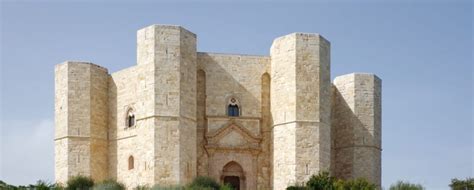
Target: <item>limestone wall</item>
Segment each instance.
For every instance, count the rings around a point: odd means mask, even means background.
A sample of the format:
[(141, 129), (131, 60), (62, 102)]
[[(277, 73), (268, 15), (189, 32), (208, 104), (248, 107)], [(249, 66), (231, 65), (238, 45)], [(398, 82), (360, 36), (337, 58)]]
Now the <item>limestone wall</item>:
[[(128, 187), (134, 187), (139, 184), (143, 185), (147, 184), (151, 185), (154, 184), (154, 139), (155, 117), (149, 117), (154, 115), (154, 64), (145, 64), (132, 67), (112, 74), (109, 80), (109, 157), (109, 172), (112, 177), (123, 183)], [(135, 114), (136, 122), (135, 126), (129, 128), (126, 124), (127, 113), (131, 108)], [(128, 164), (128, 160), (131, 155), (134, 159), (134, 165), (133, 169), (129, 169)]]
[(337, 77), (334, 81), (333, 96), (333, 109), (332, 113), (334, 146), (333, 148), (334, 156), (334, 174), (338, 177), (345, 179), (351, 179), (363, 177), (380, 186), (381, 182), (381, 80), (376, 76), (372, 74), (358, 74), (350, 74)]
[(196, 86), (197, 90), (196, 99), (196, 107), (197, 105), (196, 114), (197, 125), (196, 138), (197, 160), (197, 176), (209, 176), (208, 170), (209, 164), (208, 160), (208, 156), (204, 146), (206, 143), (205, 137), (207, 128), (206, 107), (206, 73), (202, 70), (198, 70), (197, 73)]
[[(241, 166), (244, 174), (241, 179), (246, 189), (284, 189), (289, 185), (305, 181), (322, 170), (331, 170), (337, 177), (346, 178), (365, 177), (380, 185), (381, 165), (381, 83), (379, 78), (370, 74), (353, 74), (337, 77), (332, 86), (330, 80), (330, 43), (318, 34), (294, 33), (275, 39), (269, 56), (242, 55), (196, 52), (196, 35), (179, 26), (163, 25), (152, 25), (137, 31), (137, 65), (108, 75), (106, 69), (89, 63), (79, 62), (68, 62), (55, 66), (55, 165), (56, 181), (65, 182), (70, 176), (79, 174), (90, 175), (98, 181), (107, 178), (117, 179), (131, 189), (139, 185), (171, 185), (188, 183), (197, 175), (208, 175), (222, 182), (224, 175), (223, 167), (230, 163)], [(238, 117), (227, 116), (227, 108), (231, 98), (236, 98), (240, 113)], [(131, 110), (135, 116), (135, 126), (127, 127), (127, 114)], [(129, 167), (129, 157), (134, 159), (133, 168)]]
[(162, 184), (184, 184), (190, 181), (196, 174), (196, 80), (196, 35), (181, 27), (165, 25), (153, 25), (140, 30), (137, 35), (138, 41), (137, 53), (138, 55), (138, 65), (143, 65), (150, 64), (154, 65), (154, 111), (149, 117), (155, 117), (155, 150), (155, 171), (154, 182)]
[(204, 71), (206, 75), (206, 92), (207, 96), (206, 103), (207, 116), (227, 116), (226, 110), (229, 97), (235, 97), (240, 101), (241, 107), (241, 117), (261, 117), (261, 108), (260, 104), (261, 100), (261, 78), (264, 73), (269, 73), (269, 64), (270, 60), (268, 56), (235, 55), (212, 53), (204, 53), (200, 52), (198, 55), (198, 68)]
[(107, 165), (107, 106), (108, 100), (107, 81), (108, 75), (106, 69), (90, 63), (80, 62), (66, 62), (56, 66), (55, 91), (56, 91), (55, 104), (56, 115), (55, 128), (55, 153), (56, 181), (62, 183), (66, 182), (69, 177), (77, 175), (85, 175), (90, 176), (95, 180), (102, 180), (108, 178)]
[[(257, 185), (261, 189), (269, 189), (270, 185), (271, 170), (270, 165), (270, 153), (269, 148), (271, 143), (269, 113), (269, 88), (268, 91), (264, 85), (265, 81), (269, 87), (269, 79), (270, 61), (269, 56), (239, 55), (212, 53), (198, 53), (197, 61), (198, 67), (205, 79), (205, 84), (201, 84), (204, 89), (205, 95), (205, 107), (200, 109), (206, 113), (197, 115), (205, 115), (203, 134), (212, 134), (229, 125), (234, 123), (244, 128), (253, 136), (262, 138), (260, 145), (260, 152), (257, 154), (249, 154), (255, 162), (256, 167), (249, 171), (244, 171), (248, 173), (256, 173), (255, 181), (251, 182), (249, 180), (250, 189), (256, 189), (252, 184)], [(230, 150), (221, 150), (209, 157), (208, 152), (203, 148), (201, 151), (198, 162), (198, 168), (202, 168), (200, 174), (209, 174), (221, 172), (223, 168), (215, 167), (209, 163), (219, 161), (225, 164), (232, 161), (233, 155), (242, 154), (237, 151)], [(231, 97), (237, 98), (241, 114), (239, 117), (228, 117), (226, 110)], [(198, 145), (198, 149), (206, 145), (206, 142), (200, 134), (203, 140), (199, 141), (203, 143)], [(235, 146), (237, 142), (227, 143), (227, 147)], [(262, 107), (262, 99), (266, 97), (266, 105)], [(266, 115), (265, 123), (261, 118)], [(220, 180), (220, 176), (215, 176), (216, 180)], [(261, 78), (267, 76), (266, 81)]]
[(330, 165), (331, 144), (330, 135), (330, 91), (330, 52), (329, 42), (317, 34), (309, 34), (295, 33), (275, 39), (271, 49), (272, 66), (271, 95), (271, 110), (273, 118), (273, 167), (274, 171), (273, 184), (274, 189), (284, 189), (289, 185), (306, 181), (312, 174), (316, 174), (321, 170), (328, 170)]
[[(109, 132), (111, 136), (109, 158), (111, 162), (109, 171), (120, 181), (132, 188), (139, 184), (183, 184), (189, 182), (196, 174), (196, 64), (195, 35), (178, 26), (153, 25), (137, 31), (137, 56), (138, 65), (112, 74), (110, 82), (111, 95), (110, 102), (111, 122)], [(131, 107), (135, 111), (136, 125), (130, 128), (125, 126), (127, 112)], [(128, 156), (133, 156), (135, 160), (135, 166), (132, 170), (128, 169)]]
[(95, 65), (91, 65), (90, 72), (90, 79), (91, 83), (90, 90), (90, 150), (91, 157), (90, 164), (92, 178), (98, 181), (103, 180), (108, 178), (108, 115), (108, 81), (109, 77), (107, 69)]
[(64, 137), (68, 136), (68, 120), (67, 122), (68, 116), (68, 88), (68, 69), (67, 64), (61, 64), (55, 66), (55, 140), (55, 181), (61, 183), (67, 182), (68, 176), (68, 148), (68, 140)]
[(197, 63), (196, 40), (196, 35), (181, 27), (180, 28), (180, 52), (179, 69), (180, 79), (179, 88), (180, 100), (179, 104), (180, 112), (180, 120), (179, 129), (180, 139), (179, 143), (180, 147), (179, 157), (180, 169), (180, 177), (179, 184), (186, 184), (192, 181), (197, 176), (197, 156), (196, 135), (197, 131), (196, 110), (197, 105), (196, 98), (196, 89), (197, 81), (196, 77), (197, 73)]

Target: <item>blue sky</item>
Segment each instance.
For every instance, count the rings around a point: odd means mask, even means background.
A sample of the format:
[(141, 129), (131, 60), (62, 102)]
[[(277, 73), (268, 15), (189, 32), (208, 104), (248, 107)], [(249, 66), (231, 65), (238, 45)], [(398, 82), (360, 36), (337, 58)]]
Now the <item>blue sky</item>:
[(117, 3), (84, 1), (69, 3), (42, 1), (35, 3), (27, 1), (1, 1), (1, 81), (0, 180), (15, 184), (33, 183), (38, 179), (54, 180), (54, 149), (53, 145), (54, 109), (54, 65), (67, 60), (78, 60), (89, 61), (108, 68), (112, 72), (134, 65), (136, 61), (136, 30), (155, 23), (181, 25), (198, 35), (198, 51), (268, 55), (272, 39), (293, 32), (305, 32), (320, 33), (331, 42), (332, 64), (331, 77), (354, 72), (369, 72), (377, 74), (383, 81), (383, 154), (382, 163), (383, 185), (387, 187), (399, 179), (422, 184), (429, 189), (447, 189), (451, 178), (474, 176), (473, 117), (473, 17), (472, 13), (473, 5), (470, 1), (374, 1), (355, 2), (348, 1), (322, 2), (272, 3), (268, 1), (255, 3), (207, 2), (154, 3), (145, 1), (121, 1)]

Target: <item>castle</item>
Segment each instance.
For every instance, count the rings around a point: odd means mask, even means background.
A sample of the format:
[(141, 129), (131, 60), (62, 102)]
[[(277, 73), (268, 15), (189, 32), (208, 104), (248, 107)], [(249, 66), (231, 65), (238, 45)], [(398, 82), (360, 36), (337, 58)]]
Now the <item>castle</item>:
[(381, 180), (381, 80), (373, 74), (354, 73), (336, 77), (331, 83), (330, 70), (330, 43), (320, 35), (307, 33), (294, 33), (274, 39), (269, 56), (242, 55), (196, 52), (196, 35), (180, 26), (164, 25), (153, 25), (137, 31), (137, 65), (114, 73), (108, 73), (107, 69), (92, 63), (69, 61), (55, 66), (55, 181), (65, 183), (71, 176), (86, 175), (97, 181), (112, 178), (124, 183), (129, 190), (139, 185), (159, 185), (186, 184), (197, 176), (209, 176), (220, 182), (228, 183), (240, 190), (281, 190), (290, 185), (308, 180), (310, 176), (321, 171), (329, 171), (338, 178), (349, 179), (363, 177), (380, 186)]

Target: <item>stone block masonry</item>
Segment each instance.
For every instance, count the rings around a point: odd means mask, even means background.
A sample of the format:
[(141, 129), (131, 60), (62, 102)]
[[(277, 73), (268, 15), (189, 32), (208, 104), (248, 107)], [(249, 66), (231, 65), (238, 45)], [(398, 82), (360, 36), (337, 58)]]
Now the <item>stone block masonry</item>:
[(137, 65), (114, 73), (108, 73), (107, 69), (91, 63), (70, 61), (57, 65), (55, 69), (55, 173), (57, 182), (64, 183), (71, 177), (77, 175), (89, 175), (96, 181), (112, 178), (124, 183), (129, 190), (139, 185), (165, 185), (186, 184), (199, 175), (209, 176), (222, 183), (228, 183), (242, 190), (267, 189), (281, 190), (290, 185), (308, 180), (310, 176), (324, 170), (332, 172), (336, 177), (346, 179), (364, 177), (380, 186), (381, 172), (381, 80), (373, 74), (350, 74), (338, 77), (331, 84), (330, 67), (330, 42), (318, 34), (304, 33), (294, 33), (275, 39), (268, 56), (210, 53), (197, 51), (197, 36), (183, 27), (170, 25), (152, 25), (139, 30), (137, 34)]

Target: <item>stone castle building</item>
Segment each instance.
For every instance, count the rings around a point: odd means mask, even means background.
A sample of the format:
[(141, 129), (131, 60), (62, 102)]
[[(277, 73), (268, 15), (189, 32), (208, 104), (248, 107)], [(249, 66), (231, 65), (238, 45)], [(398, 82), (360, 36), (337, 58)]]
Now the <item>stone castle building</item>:
[(57, 182), (65, 182), (71, 177), (77, 175), (88, 175), (97, 181), (112, 178), (123, 183), (130, 189), (138, 185), (160, 184), (165, 185), (189, 183), (195, 176), (209, 176), (221, 182), (229, 183), (241, 190), (285, 189), (289, 185), (306, 181), (310, 176), (323, 170), (331, 172), (334, 176), (345, 179), (364, 177), (380, 186), (381, 180), (381, 80), (373, 74), (350, 74), (336, 77), (331, 83), (330, 68), (330, 43), (319, 34), (295, 33), (274, 39), (269, 56), (240, 55), (196, 52), (196, 35), (179, 26), (153, 25), (137, 31), (137, 65), (114, 73), (100, 66), (85, 62), (68, 61), (55, 66), (55, 173)]

